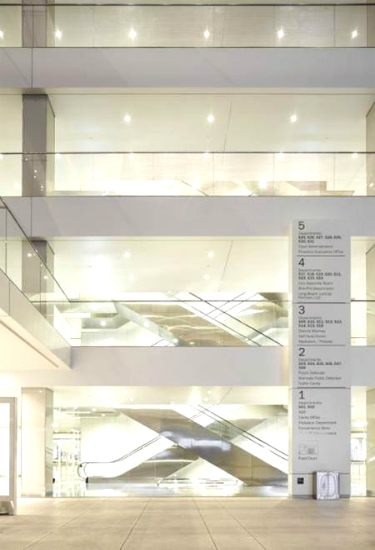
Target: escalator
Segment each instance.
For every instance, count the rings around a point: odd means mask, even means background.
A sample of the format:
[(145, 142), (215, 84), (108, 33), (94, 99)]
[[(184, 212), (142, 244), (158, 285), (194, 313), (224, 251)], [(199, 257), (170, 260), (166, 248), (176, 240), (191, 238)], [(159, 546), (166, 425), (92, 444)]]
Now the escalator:
[[(128, 479), (130, 471), (141, 466), (146, 460), (150, 462), (157, 460), (161, 452), (174, 447), (183, 451), (181, 455), (185, 461), (184, 465), (174, 462), (167, 476), (159, 475), (161, 479), (173, 475), (178, 477), (178, 471), (186, 469), (186, 461), (193, 465), (194, 461), (203, 460), (247, 485), (284, 484), (286, 480), (286, 473), (288, 458), (286, 454), (257, 437), (252, 435), (208, 410), (203, 407), (196, 409), (189, 406), (193, 414), (189, 417), (171, 408), (165, 409), (144, 409), (130, 408), (122, 411), (129, 417), (159, 434), (149, 442), (113, 462), (101, 463), (87, 462), (80, 465), (79, 470), (80, 476), (100, 480), (107, 478)], [(253, 452), (249, 452), (242, 440), (252, 447)]]

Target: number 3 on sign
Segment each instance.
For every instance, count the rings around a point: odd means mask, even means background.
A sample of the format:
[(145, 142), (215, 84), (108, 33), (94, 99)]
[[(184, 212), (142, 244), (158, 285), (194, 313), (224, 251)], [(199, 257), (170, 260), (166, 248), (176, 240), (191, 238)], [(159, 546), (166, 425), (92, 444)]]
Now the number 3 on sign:
[(299, 305), (299, 314), (302, 315), (305, 313), (305, 306), (303, 305)]

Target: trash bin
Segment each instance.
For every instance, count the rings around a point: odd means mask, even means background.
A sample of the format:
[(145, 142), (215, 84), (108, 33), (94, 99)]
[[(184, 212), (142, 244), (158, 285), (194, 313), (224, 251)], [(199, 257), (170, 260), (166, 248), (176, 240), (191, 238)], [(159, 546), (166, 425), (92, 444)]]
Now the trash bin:
[(339, 476), (339, 472), (328, 472), (320, 471), (315, 473), (315, 495), (316, 499), (321, 500), (335, 500), (340, 498)]

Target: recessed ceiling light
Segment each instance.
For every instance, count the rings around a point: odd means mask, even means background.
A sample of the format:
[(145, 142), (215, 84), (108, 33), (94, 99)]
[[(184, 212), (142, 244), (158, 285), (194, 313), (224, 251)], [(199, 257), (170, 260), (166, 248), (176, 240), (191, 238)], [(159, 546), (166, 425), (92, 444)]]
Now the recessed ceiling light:
[(104, 417), (105, 417), (105, 413), (102, 413), (101, 416)]
[(104, 325), (105, 327), (107, 323), (106, 322), (106, 321), (102, 320), (100, 323), (100, 325), (104, 327)]
[(18, 188), (20, 187), (20, 184), (19, 183), (15, 183), (15, 187)]
[(95, 408), (90, 409), (93, 411), (91, 412), (95, 412), (98, 410)]
[(207, 120), (210, 124), (214, 122), (215, 118), (213, 114), (209, 114), (207, 117)]
[(290, 117), (290, 119), (291, 123), (295, 123), (298, 119), (297, 115), (296, 114), (292, 114)]
[(370, 188), (374, 187), (374, 183), (372, 181), (369, 185), (369, 187), (372, 187)]
[(134, 28), (131, 28), (129, 32), (129, 35), (130, 39), (134, 40), (136, 38), (137, 34), (137, 33)]
[(129, 252), (126, 252), (125, 251), (124, 256), (126, 259), (130, 258), (130, 253)]
[(55, 37), (60, 40), (62, 38), (62, 34), (63, 34), (61, 30), (57, 29), (56, 29), (55, 33)]
[(60, 153), (56, 153), (55, 156), (55, 157), (58, 161), (61, 157)]
[(150, 325), (150, 324), (147, 320), (144, 324), (144, 325), (147, 329)]
[(204, 401), (208, 401), (208, 398), (206, 397), (205, 396)]
[(351, 34), (352, 39), (353, 39), (357, 38), (358, 34), (358, 33), (357, 29), (354, 29)]
[(56, 423), (52, 424), (53, 429), (54, 428), (58, 428), (59, 427), (58, 424), (54, 424)]
[(207, 392), (209, 396), (210, 395), (212, 394), (212, 391), (209, 391)]
[(358, 153), (353, 153), (352, 156), (353, 159), (357, 159), (358, 157)]
[(205, 280), (209, 280), (210, 276), (207, 274), (205, 274), (204, 277)]
[(135, 156), (135, 153), (131, 152), (129, 155), (129, 156), (132, 160)]
[(204, 32), (204, 36), (206, 40), (207, 39), (210, 37), (210, 33), (208, 29), (207, 28)]
[(284, 33), (285, 34), (283, 29), (282, 28), (278, 30), (277, 35), (279, 39), (282, 39), (284, 37)]
[(3, 39), (4, 37), (4, 33), (1, 29), (0, 31), (0, 39)]
[(284, 157), (284, 153), (282, 152), (280, 152), (277, 154), (277, 158), (280, 160), (282, 160)]
[(129, 277), (130, 280), (134, 280), (135, 278), (134, 274), (130, 274)]
[(124, 117), (124, 121), (127, 123), (130, 123), (131, 119), (131, 116), (128, 114), (127, 113)]
[(209, 153), (207, 152), (204, 153), (204, 158), (207, 159), (209, 158)]
[(44, 278), (46, 281), (48, 277), (47, 276), (46, 274), (43, 278)]
[(214, 252), (210, 251), (209, 253), (208, 251), (208, 258), (213, 258), (214, 256)]

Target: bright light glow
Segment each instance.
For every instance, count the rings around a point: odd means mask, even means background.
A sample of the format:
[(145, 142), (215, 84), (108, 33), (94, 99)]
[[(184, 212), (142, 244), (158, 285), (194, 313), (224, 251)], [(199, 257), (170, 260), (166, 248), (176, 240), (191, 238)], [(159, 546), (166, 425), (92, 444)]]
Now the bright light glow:
[(129, 275), (129, 278), (130, 280), (134, 280), (135, 278), (134, 274), (130, 274), (132, 275)]
[(0, 31), (0, 39), (3, 39), (4, 37), (4, 33), (1, 29)]
[(94, 303), (92, 305), (91, 303), (91, 308), (94, 312), (95, 311), (98, 309), (98, 305)]
[(55, 156), (55, 157), (58, 161), (61, 157), (60, 153), (56, 153)]
[(95, 412), (98, 410), (95, 408), (90, 409), (93, 411), (91, 412)]
[(259, 186), (262, 190), (263, 189), (267, 188), (268, 182), (266, 178), (264, 177), (262, 177), (259, 182)]
[(63, 34), (61, 30), (57, 29), (56, 29), (55, 33), (55, 37), (60, 40), (62, 38), (62, 34)]
[(284, 33), (285, 34), (283, 29), (282, 28), (278, 30), (277, 35), (279, 39), (282, 39), (284, 37)]
[(176, 338), (174, 338), (173, 341), (174, 343), (178, 343), (178, 339)]
[(134, 400), (134, 398), (130, 398), (130, 401), (133, 402)]
[(3, 155), (1, 153), (0, 155), (0, 160), (4, 159), (3, 158)]
[(32, 253), (28, 253), (27, 256), (27, 257), (31, 258), (29, 257), (32, 257)]
[(19, 183), (15, 183), (15, 187), (18, 188), (20, 187), (20, 184)]
[(292, 114), (290, 118), (291, 123), (295, 123), (298, 119), (297, 115), (296, 114)]
[(374, 185), (374, 183), (370, 183), (369, 186), (370, 187), (372, 188)]
[(134, 40), (136, 38), (137, 34), (137, 33), (134, 28), (131, 28), (129, 32), (129, 35), (130, 39)]
[(357, 29), (354, 29), (351, 34), (352, 39), (354, 39), (358, 37), (358, 33)]
[(144, 324), (144, 325), (147, 329), (150, 325), (150, 324), (147, 320)]
[(207, 152), (204, 153), (204, 158), (207, 159), (209, 158), (209, 153)]
[(210, 37), (210, 33), (208, 29), (207, 28), (204, 32), (204, 36), (206, 40), (207, 39)]
[(128, 114), (127, 113), (124, 117), (124, 121), (127, 123), (130, 123), (131, 119), (131, 116)]
[(284, 157), (284, 153), (282, 152), (280, 152), (277, 154), (277, 158), (280, 160), (282, 160)]
[(207, 116), (207, 120), (210, 124), (214, 122), (215, 118), (213, 115), (214, 114), (210, 114)]
[(53, 429), (54, 428), (58, 428), (59, 427), (58, 424), (54, 423), (55, 424), (52, 424)]
[(200, 181), (196, 180), (191, 182), (192, 187), (196, 188), (194, 189), (199, 189), (200, 187)]
[(129, 156), (132, 160), (135, 156), (135, 153), (130, 153)]
[(358, 157), (358, 153), (353, 153), (352, 156), (353, 159), (357, 159)]
[(204, 277), (205, 280), (209, 280), (210, 276), (207, 274), (205, 274)]
[(102, 320), (100, 323), (100, 325), (104, 327), (104, 325), (105, 327), (107, 323), (106, 322), (106, 321)]
[(214, 252), (210, 251), (208, 254), (208, 258), (213, 258), (214, 256)]
[(47, 276), (46, 274), (43, 278), (44, 278), (46, 281), (48, 277)]
[(125, 252), (124, 256), (126, 259), (130, 258), (130, 253), (129, 252)]

